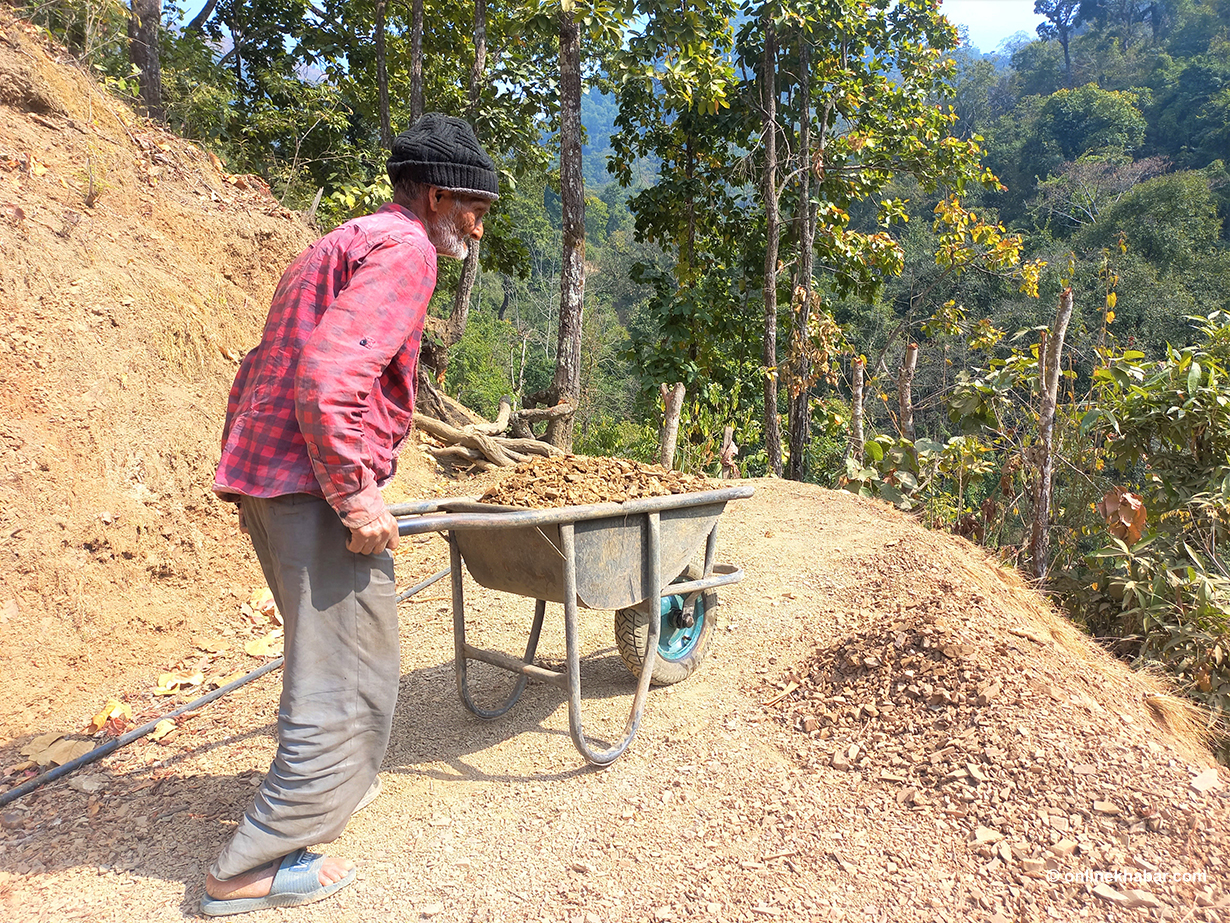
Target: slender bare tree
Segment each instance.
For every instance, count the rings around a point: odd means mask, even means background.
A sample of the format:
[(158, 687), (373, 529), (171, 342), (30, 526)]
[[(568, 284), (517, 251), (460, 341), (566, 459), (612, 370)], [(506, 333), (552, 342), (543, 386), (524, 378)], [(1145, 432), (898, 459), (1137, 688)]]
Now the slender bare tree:
[(1054, 326), (1049, 332), (1043, 330), (1039, 348), (1039, 381), (1041, 389), (1041, 404), (1038, 429), (1038, 442), (1034, 460), (1038, 469), (1034, 484), (1034, 505), (1029, 554), (1032, 574), (1038, 580), (1045, 579), (1048, 567), (1049, 551), (1050, 506), (1052, 489), (1054, 425), (1057, 405), (1063, 347), (1067, 328), (1073, 312), (1074, 300), (1071, 288), (1067, 288), (1061, 293)]
[(763, 389), (764, 403), (764, 438), (770, 470), (779, 477), (783, 474), (779, 416), (777, 406), (777, 274), (779, 221), (777, 179), (777, 137), (776, 32), (770, 6), (766, 4), (763, 15), (764, 43), (763, 72), (761, 76), (761, 91), (763, 114), (764, 173), (762, 178), (766, 224), (766, 240), (763, 289), (764, 301), (764, 331), (762, 356), (765, 369)]

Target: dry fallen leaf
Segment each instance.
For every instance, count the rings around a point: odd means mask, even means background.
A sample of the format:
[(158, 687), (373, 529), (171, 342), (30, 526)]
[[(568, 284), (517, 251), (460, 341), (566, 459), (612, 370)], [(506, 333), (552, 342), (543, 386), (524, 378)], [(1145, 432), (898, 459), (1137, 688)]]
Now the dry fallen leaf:
[(215, 654), (220, 653), (229, 649), (230, 645), (227, 641), (219, 638), (210, 638), (208, 639), (197, 639), (194, 643), (197, 648), (207, 653)]
[(191, 672), (183, 671), (160, 673), (157, 687), (155, 691), (155, 695), (171, 695), (200, 685), (204, 679), (203, 673), (197, 671)]
[(220, 688), (240, 678), (245, 675), (244, 671), (239, 670), (223, 676), (217, 677), (213, 677), (209, 680), (209, 684), (215, 688)]
[(149, 739), (153, 741), (157, 741), (162, 739), (175, 730), (177, 726), (174, 720), (170, 719), (161, 719), (155, 726), (149, 735)]
[(104, 789), (111, 778), (103, 773), (90, 774), (73, 776), (68, 781), (68, 787), (76, 791), (88, 794), (94, 794)]
[(245, 652), (254, 657), (274, 657), (281, 656), (283, 652), (283, 630), (278, 628), (261, 637), (250, 639), (244, 646)]
[[(93, 741), (87, 739), (68, 740), (57, 734), (47, 734), (38, 738), (21, 751), (41, 767), (63, 765), (95, 749)], [(44, 740), (49, 737), (54, 738), (50, 743), (40, 749), (32, 749), (35, 742)]]
[(91, 719), (90, 726), (93, 731), (101, 730), (110, 719), (117, 718), (132, 719), (132, 710), (130, 706), (115, 699), (110, 699), (100, 712)]
[(56, 732), (48, 732), (33, 739), (24, 746), (20, 751), (21, 755), (34, 759), (36, 754), (45, 750), (56, 741), (61, 739), (63, 735)]
[(263, 587), (253, 592), (248, 604), (254, 612), (260, 614), (280, 625), (283, 624), (281, 616), (278, 611), (271, 592), (267, 587)]

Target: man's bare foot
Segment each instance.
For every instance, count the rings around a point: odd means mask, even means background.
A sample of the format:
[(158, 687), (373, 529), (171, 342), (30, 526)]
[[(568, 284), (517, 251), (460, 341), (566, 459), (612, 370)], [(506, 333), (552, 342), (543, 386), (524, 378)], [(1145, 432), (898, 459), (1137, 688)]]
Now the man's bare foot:
[[(209, 896), (216, 899), (234, 899), (257, 898), (267, 896), (271, 889), (273, 880), (280, 864), (280, 860), (222, 881), (207, 874), (206, 891)], [(320, 868), (318, 876), (321, 886), (328, 886), (345, 877), (354, 866), (352, 861), (327, 856)]]

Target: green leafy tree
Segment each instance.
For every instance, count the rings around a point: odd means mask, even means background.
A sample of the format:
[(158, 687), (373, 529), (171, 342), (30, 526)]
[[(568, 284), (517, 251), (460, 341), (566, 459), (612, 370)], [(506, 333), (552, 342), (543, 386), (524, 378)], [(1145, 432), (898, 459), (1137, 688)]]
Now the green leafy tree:
[(1194, 695), (1215, 708), (1223, 720), (1230, 712), (1230, 570), (1224, 548), (1230, 537), (1230, 315), (1215, 313), (1194, 320), (1202, 337), (1196, 345), (1168, 350), (1164, 358), (1150, 364), (1140, 352), (1126, 351), (1097, 371), (1100, 392), (1096, 408), (1086, 415), (1085, 425), (1099, 427), (1122, 474), (1138, 481), (1147, 523), (1142, 533), (1112, 535), (1111, 545), (1095, 556), (1110, 566), (1108, 591), (1121, 599), (1121, 630), (1141, 635), (1140, 658), (1162, 664)]
[(1080, 8), (1080, 0), (1035, 0), (1034, 12), (1046, 17), (1047, 21), (1038, 25), (1037, 33), (1044, 40), (1058, 39), (1063, 51), (1067, 87), (1072, 87), (1072, 65), (1070, 51), (1070, 43), (1077, 21)]

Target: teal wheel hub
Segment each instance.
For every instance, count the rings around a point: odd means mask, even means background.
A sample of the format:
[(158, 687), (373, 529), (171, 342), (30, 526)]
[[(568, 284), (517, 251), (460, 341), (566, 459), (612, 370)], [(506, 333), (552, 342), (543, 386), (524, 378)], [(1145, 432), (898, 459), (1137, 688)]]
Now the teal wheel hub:
[(685, 658), (693, 652), (703, 634), (705, 613), (704, 609), (703, 594), (697, 594), (689, 626), (684, 608), (685, 597), (681, 595), (662, 596), (661, 601), (661, 631), (658, 646), (658, 656), (669, 661), (676, 661)]

